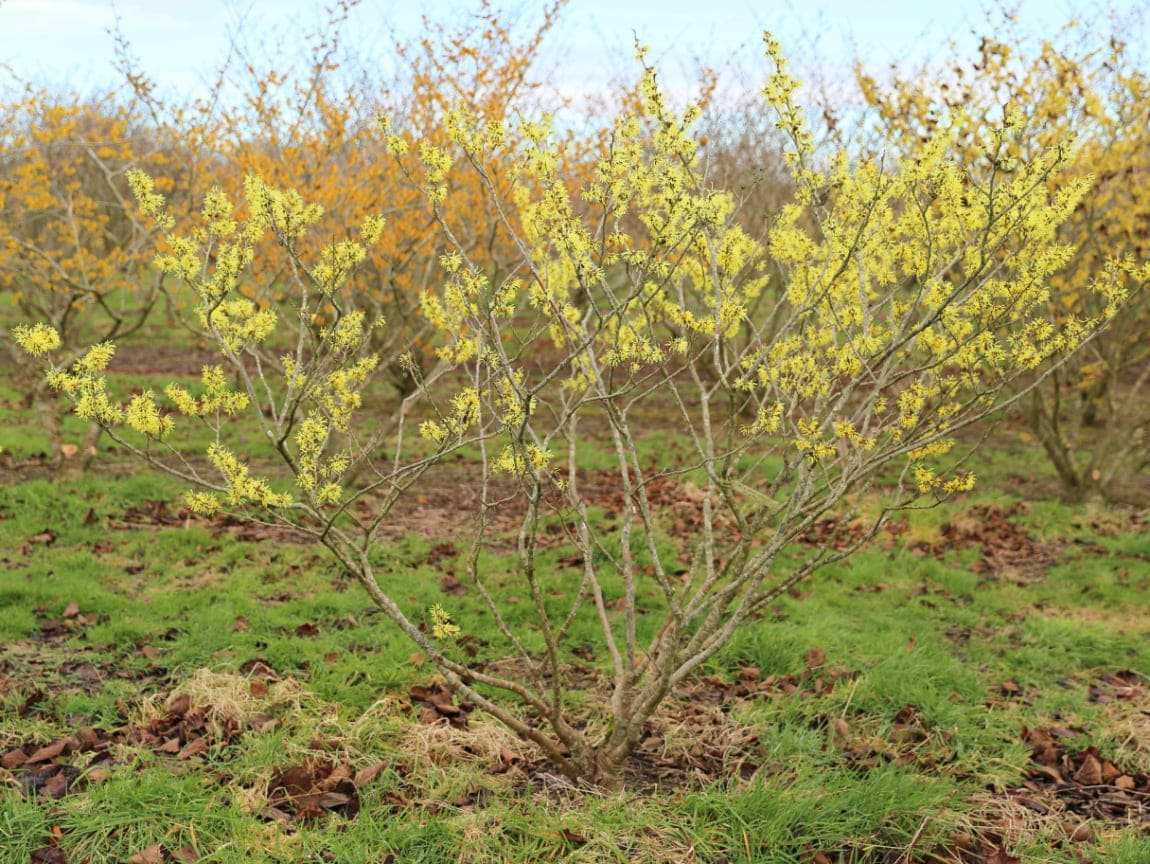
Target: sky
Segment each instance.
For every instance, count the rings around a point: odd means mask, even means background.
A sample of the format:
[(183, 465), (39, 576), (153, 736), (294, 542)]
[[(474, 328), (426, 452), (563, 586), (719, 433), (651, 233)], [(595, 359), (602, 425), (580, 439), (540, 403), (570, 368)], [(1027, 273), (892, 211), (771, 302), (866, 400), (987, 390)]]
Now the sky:
[[(673, 83), (676, 75), (685, 81), (698, 60), (718, 67), (730, 62), (746, 69), (766, 70), (760, 58), (759, 34), (767, 27), (781, 38), (799, 75), (812, 71), (823, 79), (848, 78), (855, 57), (880, 74), (894, 62), (929, 65), (955, 39), (970, 52), (977, 41), (973, 34), (986, 32), (987, 0), (802, 0), (569, 0), (556, 31), (548, 38), (545, 60), (564, 89), (576, 90), (601, 86), (611, 74), (626, 74), (635, 34), (650, 47), (650, 56)], [(198, 96), (237, 38), (258, 52), (298, 51), (301, 34), (319, 26), (331, 0), (0, 0), (0, 62), (12, 78), (82, 92), (116, 80), (112, 65), (113, 41), (107, 32), (117, 21), (141, 67), (165, 90)], [(364, 61), (385, 65), (391, 61), (389, 29), (408, 34), (418, 33), (420, 13), (449, 22), (478, 8), (479, 0), (361, 0), (348, 22), (348, 38)], [(1087, 18), (1098, 13), (1091, 0), (1016, 0), (1010, 4), (1029, 33), (1052, 34), (1076, 13)], [(491, 0), (494, 7), (517, 9), (529, 17), (541, 7), (539, 0)], [(1142, 12), (1144, 24), (1150, 28), (1150, 0), (1114, 0), (1111, 7)]]

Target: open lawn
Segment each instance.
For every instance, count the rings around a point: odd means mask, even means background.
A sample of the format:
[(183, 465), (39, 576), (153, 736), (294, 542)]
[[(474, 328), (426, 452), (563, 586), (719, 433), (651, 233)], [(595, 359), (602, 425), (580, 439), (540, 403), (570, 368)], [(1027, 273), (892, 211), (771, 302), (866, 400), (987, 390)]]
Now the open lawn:
[[(54, 483), (31, 417), (8, 392), (0, 412), (0, 444), (0, 860), (5, 864), (208, 862), (793, 862), (797, 864), (1010, 864), (1016, 862), (1143, 864), (1150, 859), (1150, 540), (1143, 508), (1062, 504), (1049, 468), (1023, 435), (1006, 426), (974, 464), (981, 486), (960, 500), (901, 516), (862, 552), (793, 589), (665, 704), (648, 731), (623, 792), (572, 787), (529, 746), (440, 687), (432, 670), (337, 566), (303, 538), (261, 525), (190, 517), (179, 508), (181, 488), (105, 447), (83, 479)], [(397, 507), (378, 563), (413, 615), (437, 600), (451, 601), (475, 665), (498, 663), (498, 652), (484, 631), (483, 606), (460, 578), (469, 510), (462, 464)], [(568, 659), (581, 679), (588, 723), (604, 693), (605, 654), (590, 635)], [(556, 592), (577, 572), (559, 541), (548, 553)], [(494, 546), (484, 567), (511, 570)], [(803, 542), (830, 542), (830, 526)], [(604, 512), (615, 492), (602, 486)]]

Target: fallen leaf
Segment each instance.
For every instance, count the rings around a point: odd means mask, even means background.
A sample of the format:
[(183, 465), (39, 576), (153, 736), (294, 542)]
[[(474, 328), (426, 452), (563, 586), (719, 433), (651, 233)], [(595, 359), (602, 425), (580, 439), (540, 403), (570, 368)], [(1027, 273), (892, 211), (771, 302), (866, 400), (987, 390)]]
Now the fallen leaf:
[(850, 727), (847, 721), (840, 717), (836, 717), (832, 722), (832, 740), (835, 746), (840, 748), (844, 748), (850, 743)]
[(61, 772), (48, 777), (41, 788), (41, 794), (49, 798), (54, 800), (62, 798), (67, 792), (68, 777), (65, 773)]
[(352, 796), (346, 793), (334, 792), (325, 792), (318, 798), (318, 805), (323, 808), (330, 809), (346, 805), (351, 801)]
[(60, 849), (53, 847), (42, 847), (31, 852), (30, 864), (66, 864), (66, 860), (64, 854)]
[(1095, 841), (1095, 834), (1091, 826), (1088, 822), (1083, 822), (1075, 824), (1071, 823), (1066, 826), (1067, 830), (1067, 834), (1072, 841), (1083, 843), (1089, 843)]
[(139, 852), (132, 856), (129, 860), (131, 864), (163, 864), (163, 851), (160, 844), (154, 844)]
[(63, 753), (72, 739), (66, 738), (60, 738), (53, 742), (40, 748), (28, 757), (26, 761), (29, 763), (34, 763), (50, 761)]
[(566, 828), (561, 829), (561, 833), (567, 842), (576, 845), (583, 845), (587, 842), (586, 837), (576, 832)]
[(292, 823), (292, 815), (279, 807), (269, 806), (264, 808), (260, 811), (260, 815), (266, 818), (286, 824)]
[(468, 589), (458, 578), (449, 574), (445, 574), (441, 580), (441, 590), (445, 593), (455, 596), (461, 596), (466, 594)]
[(381, 761), (360, 770), (355, 773), (353, 781), (356, 787), (361, 787), (374, 779), (384, 770), (388, 767), (388, 763)]
[(167, 709), (170, 714), (177, 717), (181, 717), (187, 714), (191, 707), (191, 700), (189, 695), (182, 694), (168, 701)]
[(1007, 679), (1000, 684), (1000, 690), (1004, 696), (1016, 696), (1022, 693), (1022, 687), (1013, 679)]
[(194, 864), (198, 861), (200, 857), (194, 848), (189, 844), (171, 853), (171, 859), (182, 864)]
[(302, 624), (295, 628), (295, 635), (306, 638), (311, 638), (317, 636), (319, 631), (318, 625), (314, 622), (309, 621)]
[(985, 864), (1021, 864), (1021, 859), (1011, 855), (1005, 851), (1002, 847), (994, 847), (986, 858)]
[[(179, 751), (177, 755), (177, 760), (186, 760), (197, 756), (206, 754), (209, 748), (207, 742), (204, 738), (196, 738), (190, 742)], [(177, 741), (178, 744), (178, 739), (172, 739)]]
[(74, 618), (79, 614), (80, 608), (76, 602), (73, 601), (68, 603), (62, 614), (64, 619)]
[(1101, 762), (1095, 754), (1088, 751), (1085, 753), (1082, 764), (1077, 772), (1075, 773), (1074, 778), (1078, 783), (1088, 786), (1096, 786), (1101, 784), (1103, 779)]

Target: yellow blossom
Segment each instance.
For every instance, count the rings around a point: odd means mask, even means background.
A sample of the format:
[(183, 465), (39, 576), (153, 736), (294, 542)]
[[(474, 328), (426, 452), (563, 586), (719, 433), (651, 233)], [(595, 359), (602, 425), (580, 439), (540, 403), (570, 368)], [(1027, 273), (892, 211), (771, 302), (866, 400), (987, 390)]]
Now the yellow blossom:
[(12, 330), (14, 340), (25, 352), (34, 357), (38, 357), (60, 347), (61, 341), (59, 334), (56, 329), (46, 324), (39, 323), (32, 325), (18, 325)]

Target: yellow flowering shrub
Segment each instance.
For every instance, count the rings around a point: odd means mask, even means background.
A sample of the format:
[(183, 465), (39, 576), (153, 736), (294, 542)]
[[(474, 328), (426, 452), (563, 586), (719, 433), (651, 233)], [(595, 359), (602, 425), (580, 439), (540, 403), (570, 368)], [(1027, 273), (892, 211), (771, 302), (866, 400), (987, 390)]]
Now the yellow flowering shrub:
[[(1052, 314), (1050, 281), (1075, 255), (1060, 231), (1089, 193), (1089, 180), (1070, 172), (1077, 151), (1064, 139), (1020, 156), (1010, 149), (1026, 126), (1021, 114), (982, 129), (977, 156), (961, 159), (968, 131), (961, 116), (939, 125), (910, 159), (886, 161), (817, 151), (778, 43), (768, 35), (765, 48), (775, 67), (762, 92), (789, 144), (783, 156), (795, 193), (770, 216), (761, 239), (747, 233), (734, 192), (709, 183), (696, 131), (700, 108), (673, 112), (645, 60), (632, 113), (621, 111), (588, 179), (573, 189), (567, 154), (547, 119), (525, 117), (501, 132), (455, 106), (447, 123), (454, 143), (481, 179), (501, 169), (511, 148), (514, 212), (502, 225), (522, 257), (502, 278), (471, 258), (443, 220), (442, 286), (424, 297), (422, 312), (444, 338), (438, 357), (466, 377), (465, 414), (426, 422), (421, 433), (435, 443), (459, 439), (463, 419), (484, 441), (482, 490), (506, 473), (516, 478), (527, 510), (518, 539), (519, 574), (535, 601), (544, 658), (521, 648), (522, 676), (502, 676), (496, 684), (526, 700), (549, 723), (551, 737), (505, 713), (500, 716), (541, 745), (567, 773), (614, 784), (647, 719), (669, 690), (722, 646), (749, 617), (819, 567), (855, 549), (860, 541), (803, 552), (783, 568), (778, 554), (820, 518), (853, 505), (875, 532), (891, 510), (968, 491), (975, 483), (954, 435), (1011, 399), (1115, 316), (1126, 298), (1121, 286), (1104, 278), (1091, 281), (1089, 305)], [(591, 737), (568, 726), (562, 699), (564, 625), (585, 604), (596, 607), (613, 670), (613, 694), (603, 735)], [(561, 517), (584, 565), (559, 610), (540, 587), (534, 553), (546, 532), (545, 513)], [(607, 528), (590, 519), (579, 454), (608, 452), (631, 517)], [(669, 553), (651, 483), (688, 476), (697, 491), (699, 530)], [(452, 187), (435, 179), (446, 167), (441, 150), (388, 127), (396, 159), (417, 151), (427, 167), (417, 178), (433, 215), (457, 212)], [(498, 587), (474, 566), (471, 574), (501, 631), (512, 629), (499, 612)], [(672, 422), (686, 454), (673, 461), (648, 447)], [(636, 615), (659, 615), (653, 640), (639, 642)], [(897, 468), (894, 487), (873, 482), (886, 467)], [(489, 208), (505, 206), (494, 192)]]
[[(1119, 492), (1120, 481), (1150, 464), (1150, 271), (1150, 78), (1122, 40), (1118, 23), (1091, 29), (1072, 23), (1055, 39), (1037, 43), (1007, 18), (995, 26), (995, 38), (983, 38), (976, 58), (950, 58), (943, 74), (930, 80), (900, 76), (886, 86), (860, 72), (862, 91), (874, 113), (881, 146), (894, 146), (908, 159), (916, 158), (948, 116), (957, 130), (950, 147), (955, 160), (986, 176), (1019, 177), (1020, 165), (1060, 146), (1067, 148), (1064, 166), (1046, 182), (1052, 194), (1073, 194), (1079, 201), (1058, 226), (1058, 238), (1067, 250), (1045, 280), (1046, 302), (1054, 322), (1099, 315), (1114, 296), (1127, 295), (1123, 314), (1045, 377), (1023, 405), (1030, 427), (1052, 461), (1070, 497), (1107, 497)], [(988, 153), (983, 145), (986, 130), (1008, 114), (1008, 134)]]
[[(234, 385), (211, 365), (195, 391), (179, 383), (119, 405), (105, 386), (110, 345), (57, 365), (53, 333), (29, 325), (17, 337), (30, 353), (49, 358), (49, 382), (133, 451), (193, 482), (188, 508), (203, 514), (229, 509), (286, 522), (321, 541), (457, 691), (534, 743), (567, 775), (613, 787), (664, 697), (793, 585), (862, 546), (896, 510), (969, 490), (974, 482), (955, 434), (1003, 406), (1116, 315), (1126, 295), (1115, 279), (1096, 278), (1081, 310), (1053, 305), (1050, 280), (1075, 254), (1059, 231), (1086, 199), (1090, 183), (1066, 172), (1077, 152), (1062, 139), (1023, 155), (1011, 149), (1026, 125), (1019, 112), (982, 131), (977, 156), (963, 161), (965, 119), (939, 125), (910, 159), (883, 161), (816, 149), (778, 42), (768, 35), (764, 47), (774, 68), (761, 91), (788, 145), (783, 157), (794, 192), (753, 236), (738, 213), (738, 195), (709, 181), (699, 149), (700, 106), (674, 111), (641, 53), (642, 75), (588, 163), (551, 118), (528, 111), (487, 114), (455, 98), (422, 127), (393, 117), (377, 126), (395, 167), (422, 202), (402, 214), (422, 227), (436, 277), (425, 284), (418, 309), (434, 338), (438, 364), (427, 374), (413, 368), (414, 389), (386, 416), (367, 414), (369, 388), (387, 364), (369, 335), (390, 326), (356, 282), (395, 226), (375, 213), (332, 233), (312, 197), (254, 174), (243, 181), (244, 198), (211, 191), (197, 221), (171, 220), (163, 196), (145, 174), (130, 176), (142, 209), (166, 234), (157, 266), (183, 284), (194, 322), (217, 348)], [(467, 626), (436, 604), (416, 621), (392, 598), (371, 557), (392, 506), (425, 472), (465, 446), (475, 455), (475, 534), (466, 574), (511, 655), (506, 663), (474, 664), (454, 638)], [(598, 621), (613, 694), (593, 723), (572, 723), (567, 639), (579, 614)], [(511, 504), (521, 512), (513, 565), (493, 575), (481, 567), (492, 507)], [(566, 591), (547, 590), (537, 557), (557, 526), (580, 562)], [(586, 459), (606, 462), (624, 512), (617, 522), (593, 518)], [(290, 473), (279, 477), (223, 439), (241, 414)], [(166, 450), (184, 422), (214, 431), (206, 471)], [(851, 516), (870, 529), (818, 547), (795, 542), (817, 524), (846, 524)], [(668, 507), (691, 510), (697, 529), (688, 537), (667, 537)], [(481, 251), (459, 225), (471, 219), (494, 232)], [(511, 594), (533, 604), (533, 616), (504, 616)], [(285, 274), (264, 288), (253, 267)], [(681, 501), (653, 493), (670, 485), (682, 488)]]

